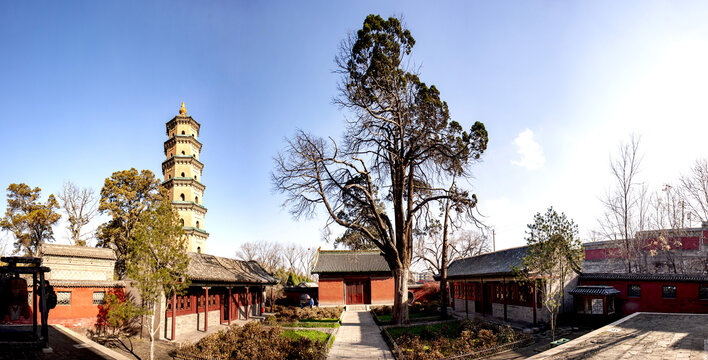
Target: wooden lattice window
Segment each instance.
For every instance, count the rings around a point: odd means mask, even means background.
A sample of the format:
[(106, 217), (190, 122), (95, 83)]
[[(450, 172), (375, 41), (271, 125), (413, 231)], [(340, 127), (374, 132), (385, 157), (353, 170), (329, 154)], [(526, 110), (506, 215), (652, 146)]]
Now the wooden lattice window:
[(591, 304), (591, 313), (594, 314), (602, 315), (604, 312), (604, 303), (603, 299), (593, 298), (595, 299), (591, 299), (592, 303)]
[(67, 306), (71, 305), (71, 292), (67, 292), (61, 291), (57, 293), (57, 305), (67, 305)]
[(641, 296), (641, 286), (637, 284), (629, 284), (628, 287), (627, 292), (627, 296), (630, 297), (635, 297), (637, 298)]
[(676, 297), (676, 290), (677, 290), (676, 286), (670, 285), (665, 285), (667, 286), (662, 286), (662, 298), (669, 299), (675, 299)]
[(93, 292), (93, 305), (101, 305), (105, 304), (105, 292)]
[(699, 286), (698, 296), (699, 300), (708, 300), (708, 286)]

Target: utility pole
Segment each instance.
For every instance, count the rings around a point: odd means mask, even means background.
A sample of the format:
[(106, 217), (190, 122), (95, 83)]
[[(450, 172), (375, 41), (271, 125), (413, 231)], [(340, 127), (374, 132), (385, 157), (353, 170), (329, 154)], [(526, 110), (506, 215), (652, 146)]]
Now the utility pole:
[(493, 252), (497, 251), (496, 250), (495, 245), (495, 229), (492, 229), (493, 239)]

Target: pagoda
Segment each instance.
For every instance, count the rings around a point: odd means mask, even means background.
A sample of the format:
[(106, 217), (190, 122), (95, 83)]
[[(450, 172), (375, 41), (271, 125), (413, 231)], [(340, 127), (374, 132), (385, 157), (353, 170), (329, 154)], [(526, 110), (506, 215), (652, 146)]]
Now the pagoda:
[(162, 168), (164, 179), (163, 185), (168, 191), (171, 203), (178, 213), (188, 239), (187, 244), (187, 251), (200, 252), (205, 251), (205, 244), (209, 234), (204, 229), (204, 219), (207, 209), (202, 205), (202, 201), (205, 185), (200, 182), (203, 168), (203, 164), (199, 160), (202, 145), (198, 140), (200, 124), (187, 114), (184, 103), (182, 103), (179, 114), (166, 123), (166, 131), (168, 138), (164, 143), (164, 151), (166, 159), (162, 164)]

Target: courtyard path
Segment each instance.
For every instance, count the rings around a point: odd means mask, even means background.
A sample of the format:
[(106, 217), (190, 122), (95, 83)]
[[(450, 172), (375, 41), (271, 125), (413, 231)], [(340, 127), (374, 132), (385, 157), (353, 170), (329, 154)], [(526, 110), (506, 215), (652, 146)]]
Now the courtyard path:
[(333, 345), (329, 353), (328, 360), (339, 359), (394, 359), (393, 355), (389, 349), (382, 336), (378, 327), (375, 323), (371, 314), (366, 311), (346, 311), (342, 319), (342, 323), (337, 334)]

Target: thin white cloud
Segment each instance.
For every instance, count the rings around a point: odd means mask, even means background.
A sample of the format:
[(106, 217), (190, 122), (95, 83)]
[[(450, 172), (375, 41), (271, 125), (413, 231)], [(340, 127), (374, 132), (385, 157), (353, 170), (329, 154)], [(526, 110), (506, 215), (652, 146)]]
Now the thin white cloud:
[(523, 167), (529, 170), (535, 170), (541, 168), (545, 162), (541, 146), (533, 139), (533, 133), (530, 129), (526, 129), (515, 138), (514, 143), (518, 148), (517, 152), (521, 155), (520, 161), (512, 160), (512, 164)]

